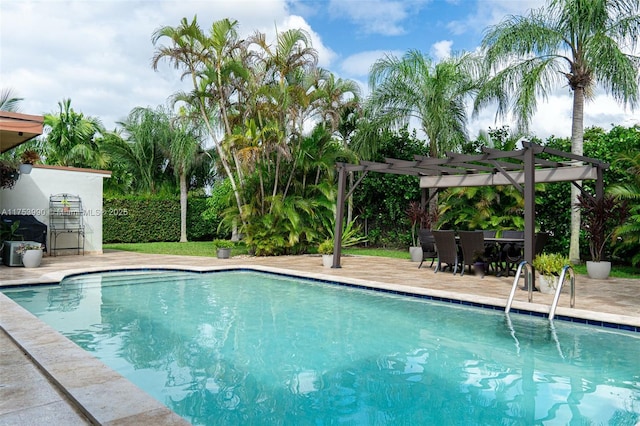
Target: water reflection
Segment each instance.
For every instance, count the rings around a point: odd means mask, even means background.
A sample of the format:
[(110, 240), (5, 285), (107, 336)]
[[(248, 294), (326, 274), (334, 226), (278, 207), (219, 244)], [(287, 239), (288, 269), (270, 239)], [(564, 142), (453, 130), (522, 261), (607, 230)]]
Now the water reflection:
[[(73, 311), (96, 310), (100, 321), (91, 318), (66, 329), (65, 333), (194, 424), (538, 424), (549, 421), (560, 424), (634, 424), (640, 420), (640, 375), (636, 359), (640, 349), (638, 336), (534, 319), (441, 304), (432, 304), (321, 285), (298, 284), (282, 279), (265, 280), (258, 274), (204, 275), (188, 274), (162, 285), (155, 276), (132, 285), (114, 285), (110, 278), (98, 287), (86, 284), (75, 308), (68, 301), (79, 289), (72, 286), (47, 299), (48, 307), (42, 318), (56, 323), (50, 314), (57, 303), (62, 317)], [(38, 294), (8, 295), (26, 306), (37, 304)]]

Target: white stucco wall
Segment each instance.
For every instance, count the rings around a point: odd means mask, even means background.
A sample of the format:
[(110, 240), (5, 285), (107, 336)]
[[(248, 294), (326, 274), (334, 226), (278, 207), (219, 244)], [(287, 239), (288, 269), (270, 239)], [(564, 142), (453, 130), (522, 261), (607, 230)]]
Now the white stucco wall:
[[(22, 174), (12, 189), (0, 189), (0, 213), (13, 215), (18, 214), (32, 215), (49, 227), (49, 196), (58, 194), (65, 193), (79, 196), (82, 201), (84, 213), (85, 239), (84, 247), (86, 253), (102, 253), (103, 179), (110, 177), (110, 172), (99, 171), (86, 169), (45, 166), (35, 166), (30, 174)], [(57, 236), (57, 247), (71, 247), (77, 245), (77, 233), (70, 233)], [(76, 250), (55, 252), (57, 254), (77, 254)], [(47, 245), (51, 249), (51, 234), (48, 228)]]

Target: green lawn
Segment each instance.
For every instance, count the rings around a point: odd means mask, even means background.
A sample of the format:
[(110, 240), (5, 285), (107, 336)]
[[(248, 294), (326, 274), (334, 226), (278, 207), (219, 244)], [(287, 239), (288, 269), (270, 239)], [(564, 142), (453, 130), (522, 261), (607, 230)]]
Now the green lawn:
[[(136, 243), (104, 244), (103, 248), (106, 250), (110, 249), (152, 254), (160, 254), (215, 257), (216, 255), (211, 242), (189, 242), (185, 243), (169, 242), (158, 242), (154, 243)], [(400, 250), (376, 248), (358, 248), (350, 247), (343, 250), (343, 254), (356, 255), (364, 255), (397, 258), (400, 259), (411, 259), (408, 250)], [(640, 279), (640, 268), (634, 268), (626, 266), (617, 266), (613, 265), (611, 273), (611, 277)], [(247, 254), (248, 252), (244, 244), (238, 243), (232, 250), (231, 256)], [(573, 270), (578, 274), (586, 274), (586, 267), (583, 265), (576, 265)]]
[[(126, 243), (104, 244), (102, 249), (106, 249), (129, 251), (142, 253), (155, 254), (181, 255), (190, 256), (200, 256), (217, 257), (212, 242), (189, 242), (185, 243), (171, 242), (155, 242), (153, 243)], [(246, 254), (247, 251), (243, 244), (232, 249), (232, 255)]]

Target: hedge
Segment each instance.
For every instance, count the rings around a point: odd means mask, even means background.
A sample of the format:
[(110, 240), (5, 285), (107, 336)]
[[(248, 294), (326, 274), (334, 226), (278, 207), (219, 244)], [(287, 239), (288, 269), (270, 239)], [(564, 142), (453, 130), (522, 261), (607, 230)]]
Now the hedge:
[[(180, 240), (180, 203), (178, 198), (169, 199), (156, 197), (127, 196), (118, 198), (106, 197), (103, 201), (104, 214), (103, 219), (103, 243), (171, 242)], [(217, 223), (212, 220), (206, 220), (202, 217), (202, 213), (207, 207), (205, 198), (189, 198), (187, 212), (187, 235), (189, 240), (212, 240), (216, 235)]]

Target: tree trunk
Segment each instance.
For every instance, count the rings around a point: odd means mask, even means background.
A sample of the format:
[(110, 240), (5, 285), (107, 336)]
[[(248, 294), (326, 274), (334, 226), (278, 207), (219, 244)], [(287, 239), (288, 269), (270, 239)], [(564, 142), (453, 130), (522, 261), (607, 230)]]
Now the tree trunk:
[[(584, 131), (583, 127), (584, 99), (584, 87), (575, 87), (573, 95), (573, 112), (572, 125), (571, 148), (571, 153), (579, 155), (583, 155), (583, 137)], [(580, 233), (581, 217), (580, 210), (573, 207), (577, 202), (577, 198), (580, 192), (574, 185), (571, 185), (571, 228), (569, 254), (570, 261), (575, 264), (580, 263), (579, 237)], [(576, 184), (581, 185), (581, 180)]]
[(180, 186), (180, 207), (181, 211), (180, 216), (181, 221), (180, 228), (180, 242), (187, 242), (187, 227), (186, 223), (187, 219), (187, 192), (186, 175), (183, 171), (179, 176)]
[(224, 150), (221, 145), (221, 142), (217, 140), (216, 134), (207, 115), (206, 109), (203, 101), (199, 100), (200, 112), (205, 123), (210, 136), (212, 139), (222, 165), (228, 178), (233, 191), (238, 209), (239, 216), (244, 225), (245, 221), (242, 209), (243, 203), (239, 189), (231, 169)]
[[(219, 141), (209, 119), (207, 112), (206, 106), (203, 99), (199, 96), (198, 101), (198, 108), (207, 128), (209, 134), (214, 144), (214, 146), (219, 156), (220, 161), (230, 182), (236, 201), (239, 216), (244, 224), (245, 221), (242, 210), (243, 200), (242, 202), (240, 191), (233, 175), (224, 150), (221, 145), (221, 141)], [(195, 69), (193, 67), (189, 69), (192, 77), (193, 88), (197, 91), (199, 86), (196, 77)], [(242, 182), (238, 183), (242, 186)]]

